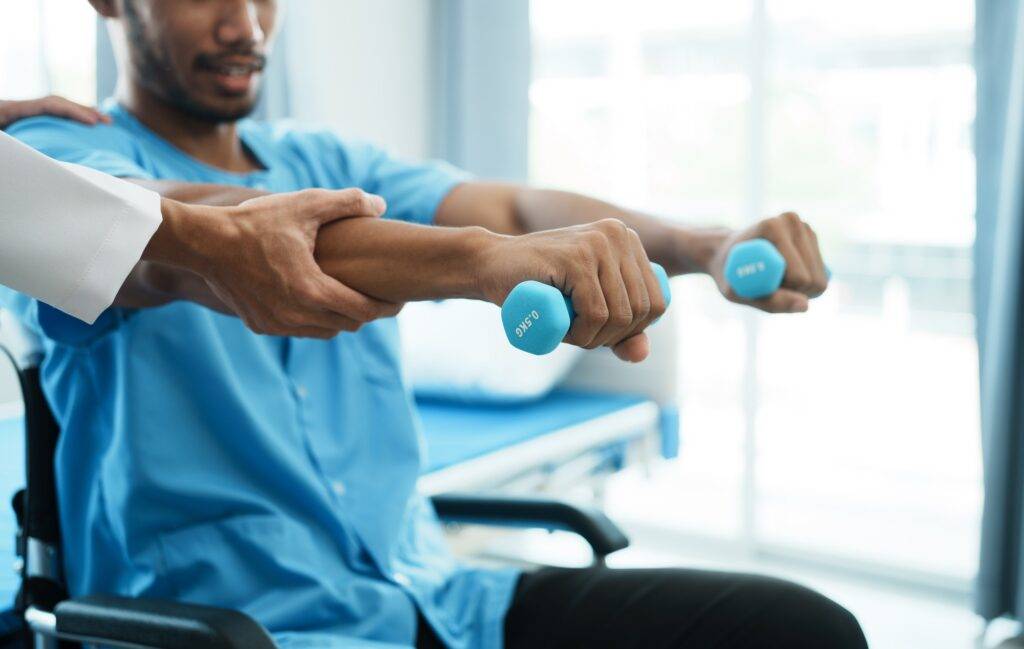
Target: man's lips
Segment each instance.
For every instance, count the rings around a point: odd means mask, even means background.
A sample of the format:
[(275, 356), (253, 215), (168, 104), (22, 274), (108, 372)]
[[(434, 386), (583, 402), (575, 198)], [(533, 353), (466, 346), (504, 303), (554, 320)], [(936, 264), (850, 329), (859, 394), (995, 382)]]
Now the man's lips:
[(226, 75), (241, 76), (262, 71), (266, 64), (266, 57), (261, 54), (254, 54), (208, 55), (200, 55), (196, 61), (196, 66), (200, 69)]
[(265, 57), (258, 57), (236, 57), (200, 60), (198, 66), (200, 70), (212, 74), (218, 86), (228, 94), (245, 94), (251, 87), (254, 75), (260, 73), (265, 65)]
[(243, 73), (232, 72), (226, 73), (214, 71), (213, 77), (217, 85), (224, 93), (232, 95), (240, 95), (248, 93), (252, 85), (255, 72), (247, 71)]

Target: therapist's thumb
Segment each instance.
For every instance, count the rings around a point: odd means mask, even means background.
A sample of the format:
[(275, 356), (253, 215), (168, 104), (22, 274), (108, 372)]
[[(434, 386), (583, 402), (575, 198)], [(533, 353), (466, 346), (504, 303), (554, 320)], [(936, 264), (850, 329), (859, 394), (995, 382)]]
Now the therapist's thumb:
[(311, 211), (318, 219), (322, 225), (341, 219), (356, 217), (380, 217), (385, 213), (387, 208), (385, 200), (380, 196), (368, 193), (358, 188), (351, 188), (342, 190), (309, 190), (312, 203)]

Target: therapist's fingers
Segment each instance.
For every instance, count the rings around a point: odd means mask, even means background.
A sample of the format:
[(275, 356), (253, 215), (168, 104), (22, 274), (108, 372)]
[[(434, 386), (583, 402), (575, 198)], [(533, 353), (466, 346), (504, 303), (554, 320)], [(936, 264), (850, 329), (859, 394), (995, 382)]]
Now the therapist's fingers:
[(110, 118), (94, 108), (79, 104), (62, 97), (53, 95), (35, 101), (32, 115), (49, 115), (68, 118), (90, 125), (95, 125), (99, 123), (110, 123)]
[(327, 334), (356, 331), (365, 323), (397, 314), (402, 306), (378, 301), (356, 291), (324, 273), (315, 258), (317, 235), (323, 224), (342, 218), (380, 216), (385, 208), (383, 200), (358, 189), (334, 190), (313, 189), (298, 192), (257, 197), (244, 202), (231, 211), (237, 241), (225, 258), (210, 271), (215, 289), (253, 331), (266, 334), (323, 337)]
[(359, 329), (362, 325), (381, 318), (393, 317), (401, 311), (402, 305), (384, 302), (365, 295), (349, 287), (319, 270), (318, 265), (315, 271), (310, 269), (311, 279), (302, 299), (303, 305), (308, 309), (307, 318), (310, 324), (327, 328), (333, 328), (337, 331), (354, 331)]
[(41, 115), (49, 115), (69, 118), (90, 125), (94, 125), (101, 122), (109, 122), (109, 117), (92, 108), (80, 105), (63, 98), (55, 96), (51, 96), (39, 99), (22, 101), (0, 101), (0, 128), (3, 128), (18, 120)]
[(380, 301), (356, 291), (324, 273), (311, 256), (305, 261), (300, 257), (293, 260), (293, 265), (290, 271), (294, 273), (295, 280), (291, 286), (292, 299), (283, 306), (279, 306), (265, 318), (275, 321), (269, 328), (284, 328), (286, 335), (305, 335), (305, 329), (311, 327), (331, 331), (335, 334), (356, 331), (367, 323), (377, 319), (396, 316), (403, 306)]
[(385, 201), (382, 197), (368, 193), (356, 187), (342, 190), (308, 190), (302, 194), (308, 202), (308, 210), (310, 215), (316, 218), (318, 223), (322, 226), (340, 219), (355, 217), (381, 217), (385, 212), (387, 207)]
[(364, 324), (352, 319), (318, 310), (312, 310), (299, 307), (282, 306), (273, 302), (261, 301), (248, 294), (236, 294), (223, 290), (222, 286), (210, 285), (214, 292), (232, 312), (240, 318), (246, 326), (255, 333), (263, 335), (288, 336), (323, 339), (333, 338), (343, 331), (356, 331)]

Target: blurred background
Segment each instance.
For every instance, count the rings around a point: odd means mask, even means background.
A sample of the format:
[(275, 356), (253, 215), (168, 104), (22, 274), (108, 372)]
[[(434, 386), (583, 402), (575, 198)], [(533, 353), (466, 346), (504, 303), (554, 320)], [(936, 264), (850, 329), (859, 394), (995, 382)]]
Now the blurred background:
[[(481, 174), (585, 192), (680, 221), (738, 227), (784, 210), (796, 210), (817, 229), (835, 277), (829, 292), (803, 317), (766, 317), (725, 302), (707, 278), (682, 278), (675, 284), (679, 364), (680, 451), (677, 458), (627, 467), (609, 479), (601, 496), (607, 513), (630, 533), (634, 546), (609, 560), (614, 565), (701, 565), (781, 574), (818, 587), (857, 613), (874, 647), (970, 647), (985, 629), (970, 607), (983, 501), (978, 359), (972, 286), (975, 231), (975, 3), (971, 0), (720, 0), (714, 3), (673, 0), (543, 0), (507, 2), (396, 0), (303, 0), (291, 3), (262, 114), (327, 123), (346, 136), (372, 139), (409, 158), (443, 157)], [(86, 0), (30, 0), (5, 3), (0, 28), (0, 98), (20, 98), (55, 92), (91, 104), (109, 94), (114, 76), (105, 39)], [(574, 540), (536, 539), (544, 562), (584, 561)], [(987, 631), (990, 643), (1016, 629), (999, 621)], [(20, 476), (3, 476), (4, 488), (20, 483)]]

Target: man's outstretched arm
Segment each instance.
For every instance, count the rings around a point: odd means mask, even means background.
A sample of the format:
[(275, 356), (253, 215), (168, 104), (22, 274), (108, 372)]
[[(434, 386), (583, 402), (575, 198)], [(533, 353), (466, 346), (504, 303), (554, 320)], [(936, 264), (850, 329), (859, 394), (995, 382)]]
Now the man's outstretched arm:
[(576, 315), (566, 341), (585, 348), (609, 346), (624, 360), (642, 360), (647, 354), (646, 327), (663, 314), (667, 305), (638, 235), (615, 219), (516, 236), (498, 234), (481, 227), (450, 228), (421, 226), (397, 222), (354, 219), (330, 225), (322, 231), (317, 248), (317, 259), (326, 272), (379, 299), (406, 301), (458, 297), (478, 299), (501, 305), (510, 291), (523, 280), (534, 280), (554, 286), (571, 298)]
[[(453, 226), (477, 225), (504, 234), (520, 234), (586, 223), (608, 218), (618, 219), (636, 232), (651, 259), (663, 265), (670, 275), (705, 273), (713, 277), (724, 296), (731, 301), (750, 305), (768, 312), (785, 313), (806, 311), (809, 299), (823, 294), (829, 282), (815, 232), (793, 212), (766, 219), (744, 230), (694, 227), (657, 218), (574, 193), (539, 189), (510, 184), (476, 182), (464, 184), (452, 191), (437, 213), (437, 224)], [(742, 300), (733, 293), (724, 277), (723, 267), (729, 250), (740, 241), (763, 237), (773, 243), (786, 260), (787, 268), (781, 289), (771, 296), (757, 301)]]
[[(460, 297), (486, 300), (500, 305), (514, 285), (530, 279), (554, 285), (571, 297), (577, 315), (566, 341), (587, 348), (610, 345), (622, 359), (640, 361), (649, 353), (644, 329), (665, 311), (665, 303), (638, 236), (619, 221), (611, 220), (519, 236), (500, 235), (481, 227), (445, 228), (370, 218), (355, 218), (336, 221), (320, 229), (316, 244), (317, 269), (365, 295), (387, 303)], [(231, 305), (225, 304), (195, 276), (159, 265), (139, 268), (119, 300), (123, 306), (148, 307), (183, 298), (231, 313)], [(176, 192), (231, 192), (224, 187), (181, 187), (169, 189)], [(254, 199), (265, 202), (294, 200), (290, 193)], [(310, 189), (301, 193), (315, 200), (331, 192)]]

